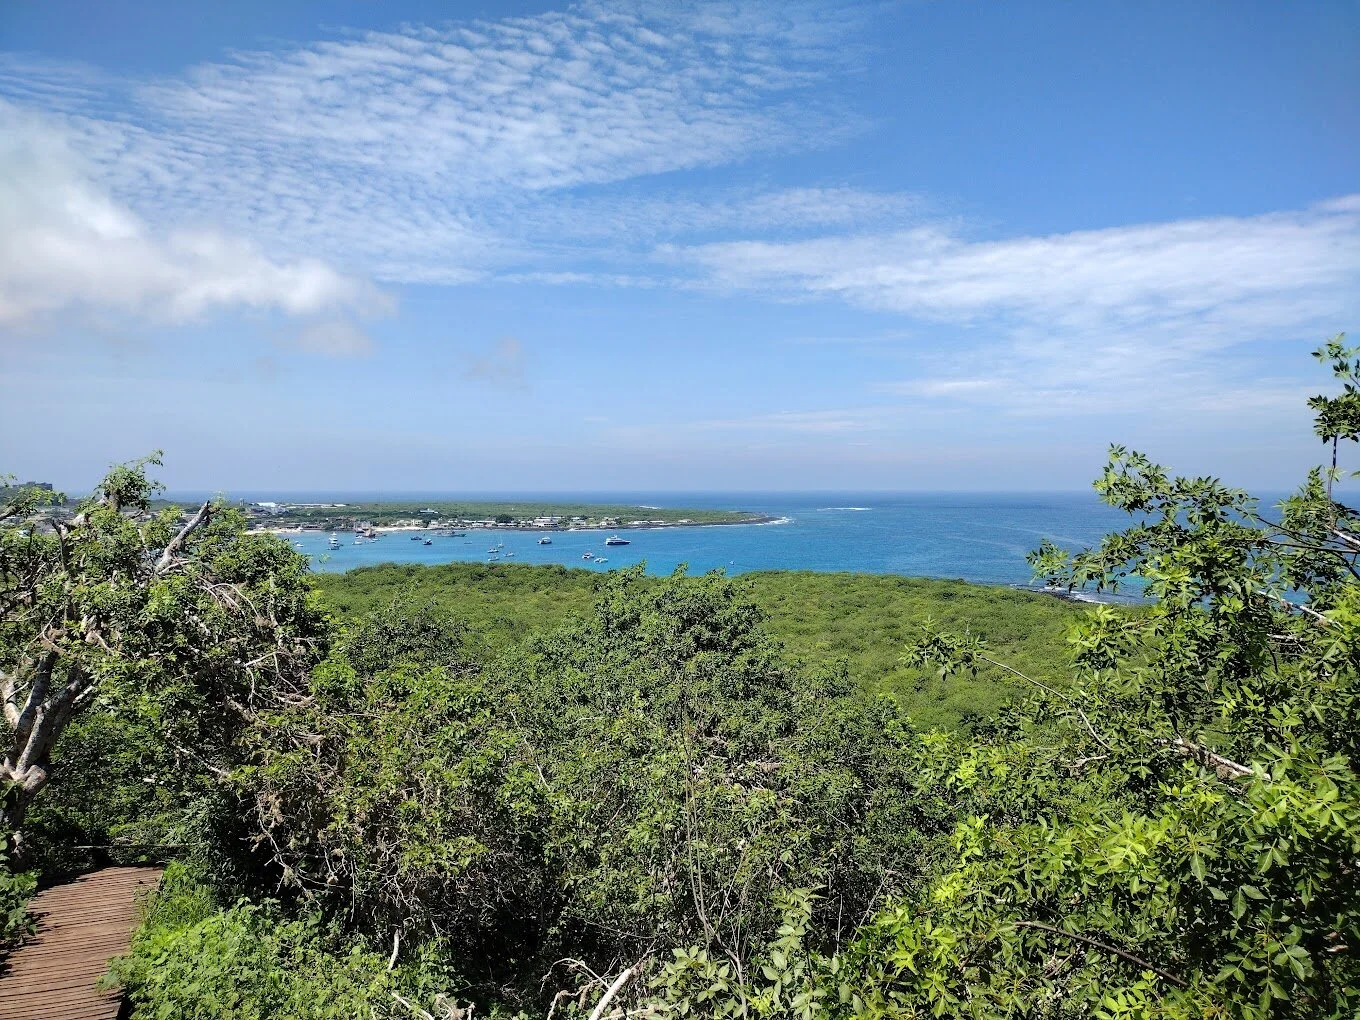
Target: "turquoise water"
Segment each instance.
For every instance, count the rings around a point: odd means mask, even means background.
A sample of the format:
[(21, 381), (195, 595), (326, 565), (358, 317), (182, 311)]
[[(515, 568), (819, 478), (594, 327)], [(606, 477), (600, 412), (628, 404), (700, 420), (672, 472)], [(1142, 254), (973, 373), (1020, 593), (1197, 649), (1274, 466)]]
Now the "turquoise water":
[[(541, 532), (507, 530), (469, 531), (464, 539), (432, 535), (432, 546), (411, 540), (408, 533), (386, 532), (379, 539), (355, 544), (353, 534), (339, 533), (340, 549), (328, 551), (326, 534), (312, 533), (295, 538), (318, 571), (343, 571), (384, 562), (437, 564), (453, 561), (486, 562), (490, 545), (503, 541), (506, 562), (551, 563), (600, 571), (645, 562), (649, 573), (667, 574), (683, 562), (694, 573), (720, 568), (732, 573), (774, 569), (869, 572), (965, 579), (982, 583), (1025, 584), (1033, 580), (1024, 556), (1046, 538), (1071, 549), (1095, 543), (1107, 532), (1127, 525), (1129, 520), (1086, 493), (1020, 494), (771, 495), (727, 494), (670, 496), (595, 493), (555, 497), (574, 501), (625, 502), (659, 506), (716, 507), (753, 511), (779, 518), (775, 524), (617, 530), (631, 545), (605, 549), (606, 531), (553, 532), (551, 545), (537, 545)], [(581, 558), (586, 551), (608, 557), (604, 564)], [(412, 494), (434, 500), (439, 493)], [(351, 493), (352, 502), (365, 497)]]

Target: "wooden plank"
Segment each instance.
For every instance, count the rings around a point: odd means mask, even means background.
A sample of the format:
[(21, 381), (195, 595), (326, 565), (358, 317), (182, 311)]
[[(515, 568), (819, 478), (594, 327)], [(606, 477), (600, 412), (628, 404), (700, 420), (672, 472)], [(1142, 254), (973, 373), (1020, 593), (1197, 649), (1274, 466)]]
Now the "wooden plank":
[(37, 919), (37, 931), (0, 969), (0, 1020), (117, 1020), (121, 998), (116, 992), (102, 991), (96, 986), (112, 958), (127, 951), (136, 921), (138, 895), (159, 883), (160, 868), (121, 867), (104, 869), (42, 892), (31, 902), (30, 911)]

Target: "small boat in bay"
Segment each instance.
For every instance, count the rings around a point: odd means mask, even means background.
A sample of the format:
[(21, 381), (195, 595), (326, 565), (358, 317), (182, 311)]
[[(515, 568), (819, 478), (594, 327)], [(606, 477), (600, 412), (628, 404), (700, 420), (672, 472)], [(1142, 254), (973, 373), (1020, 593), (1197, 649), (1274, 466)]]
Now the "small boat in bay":
[(552, 544), (552, 538), (545, 536), (538, 539), (537, 544), (542, 545), (548, 545)]

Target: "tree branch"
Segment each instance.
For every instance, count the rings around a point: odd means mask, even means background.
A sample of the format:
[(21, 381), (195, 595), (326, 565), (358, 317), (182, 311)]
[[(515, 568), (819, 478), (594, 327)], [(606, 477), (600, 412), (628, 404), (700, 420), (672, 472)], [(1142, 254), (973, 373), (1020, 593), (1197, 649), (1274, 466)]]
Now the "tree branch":
[(1080, 706), (1070, 697), (1004, 663), (979, 653), (978, 658), (1009, 672), (1068, 704), (1078, 714), (1086, 728), (1096, 742), (1109, 751), (1113, 752), (1113, 748), (1100, 736)]
[(592, 1012), (588, 1020), (599, 1020), (603, 1017), (608, 1004), (632, 977), (639, 973), (646, 962), (645, 958), (637, 963), (621, 972), (602, 996)]
[(1179, 735), (1173, 740), (1165, 740), (1161, 742), (1215, 772), (1220, 779), (1241, 779), (1253, 775), (1253, 769), (1218, 754), (1201, 745), (1192, 742)]
[(1021, 920), (1012, 922), (1015, 927), (1023, 927), (1043, 930), (1072, 940), (1077, 941), (1116, 955), (1156, 974), (1180, 988), (1189, 987), (1185, 980), (1131, 953), (1109, 944), (1036, 921)]
[(169, 568), (191, 534), (208, 520), (211, 514), (211, 502), (205, 502), (197, 512), (165, 548), (157, 562), (154, 569), (157, 574), (162, 573)]
[(1310, 616), (1329, 628), (1332, 624), (1332, 620), (1320, 613), (1305, 604), (1292, 602), (1277, 594), (1269, 592), (1264, 589), (1258, 589), (1258, 594), (1275, 601), (1287, 608), (1300, 611)]

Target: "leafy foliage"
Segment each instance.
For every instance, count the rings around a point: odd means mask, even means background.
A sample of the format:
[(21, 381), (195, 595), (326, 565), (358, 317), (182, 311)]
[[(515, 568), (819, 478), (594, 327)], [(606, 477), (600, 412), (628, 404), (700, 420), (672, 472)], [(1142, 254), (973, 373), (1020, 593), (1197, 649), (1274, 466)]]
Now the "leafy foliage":
[[(1245, 494), (1207, 478), (1173, 477), (1145, 457), (1116, 447), (1096, 490), (1135, 517), (1134, 526), (1075, 556), (1046, 546), (1033, 557), (1037, 569), (1052, 582), (1110, 588), (1137, 574), (1157, 601), (1143, 613), (1096, 610), (1074, 633), (1076, 672), (1061, 691), (1035, 682), (1036, 695), (1000, 732), (977, 739), (954, 774), (969, 785), (1012, 787), (1018, 809), (959, 815), (952, 858), (921, 893), (898, 898), (838, 953), (805, 952), (799, 1000), (768, 1016), (1164, 1017), (1351, 1017), (1360, 1009), (1360, 800), (1354, 719), (1359, 688), (1360, 518), (1332, 497), (1320, 469), (1270, 517)], [(931, 635), (907, 654), (948, 671), (973, 668), (992, 656), (974, 636)], [(1360, 403), (1314, 400), (1324, 442), (1360, 435)], [(712, 1009), (745, 1016), (766, 990), (757, 980), (723, 990)], [(1351, 394), (1360, 365), (1339, 342), (1324, 350)], [(691, 983), (664, 987), (660, 1000), (682, 1012), (706, 994)]]
[[(843, 668), (868, 690), (894, 696), (919, 728), (966, 728), (993, 720), (1019, 688), (1007, 671), (984, 664), (977, 672), (939, 677), (937, 671), (900, 662), (901, 648), (926, 626), (970, 632), (985, 638), (997, 657), (1031, 675), (1059, 685), (1066, 682), (1061, 651), (1066, 630), (1083, 615), (1083, 607), (1043, 594), (944, 580), (875, 575), (782, 571), (743, 574), (733, 582), (763, 613), (763, 628), (782, 643), (789, 654), (816, 667)], [(400, 592), (446, 609), (466, 624), (465, 641), (469, 656), (484, 661), (566, 623), (587, 619), (604, 578), (597, 572), (544, 565), (456, 563), (436, 566), (386, 564), (339, 574), (321, 574), (314, 578), (327, 603), (342, 619), (357, 620), (386, 605)], [(663, 579), (648, 578), (638, 585), (661, 584)]]
[(233, 737), (250, 713), (296, 690), (328, 638), (327, 625), (306, 582), (306, 561), (277, 539), (247, 534), (240, 514), (206, 503), (184, 523), (177, 509), (152, 510), (152, 498), (158, 490), (145, 473), (152, 460), (115, 468), (71, 516), (41, 513), (45, 494), (30, 488), (0, 510), (0, 694), (7, 729), (0, 771), (0, 824), (17, 831), (31, 802), (50, 779), (55, 746), (71, 722), (95, 708), (133, 720), (196, 765), (189, 775), (224, 771)]
[(33, 921), (27, 910), (27, 905), (36, 888), (36, 877), (33, 873), (14, 870), (11, 859), (12, 836), (0, 830), (0, 960), (25, 935), (33, 929)]
[[(308, 705), (262, 719), (256, 763), (238, 773), (277, 867), (313, 903), (349, 917), (378, 940), (394, 929), (441, 938), (454, 952), (499, 962), (498, 980), (513, 985), (562, 954), (586, 953), (595, 960), (642, 954), (658, 943), (697, 937), (739, 959), (772, 936), (768, 904), (780, 889), (816, 883), (827, 887), (814, 925), (827, 938), (887, 896), (921, 879), (912, 857), (927, 854), (932, 834), (948, 832), (950, 814), (922, 792), (936, 777), (918, 766), (925, 745), (892, 701), (868, 695), (842, 672), (791, 668), (761, 627), (761, 613), (722, 575), (650, 581), (637, 568), (610, 576), (590, 618), (511, 650), (486, 669), (460, 659), (454, 625), (433, 639), (429, 623), (413, 625), (410, 654), (393, 654), (377, 673), (363, 674), (339, 655), (317, 669)], [(424, 609), (395, 604), (355, 628), (341, 646), (362, 660), (390, 619), (420, 620)]]
[(110, 978), (127, 990), (139, 1017), (200, 1020), (343, 1020), (389, 1017), (407, 1012), (397, 997), (434, 1006), (432, 988), (448, 980), (448, 975), (427, 957), (397, 969), (388, 969), (382, 956), (345, 937), (316, 916), (287, 917), (273, 904), (240, 902), (222, 909), (200, 877), (181, 867), (171, 867), (150, 904), (147, 917), (135, 936), (130, 954), (115, 961)]
[[(1360, 1010), (1360, 730), (1360, 514), (1334, 497), (1340, 464), (1314, 470), (1297, 493), (1270, 511), (1216, 479), (1174, 476), (1142, 455), (1116, 446), (1096, 488), (1132, 525), (1084, 552), (1041, 547), (1031, 562), (1051, 584), (1109, 590), (1136, 577), (1155, 601), (1136, 611), (1097, 606), (1078, 615), (1065, 670), (1054, 648), (1018, 661), (1016, 635), (972, 610), (988, 604), (1022, 615), (1045, 603), (940, 586), (971, 604), (907, 647), (896, 670), (942, 689), (980, 676), (1027, 695), (968, 730), (919, 731), (898, 698), (879, 696), (836, 655), (789, 656), (774, 634), (828, 634), (804, 574), (773, 580), (621, 572), (583, 582), (570, 572), (459, 569), (360, 572), (327, 588), (351, 619), (325, 658), (283, 696), (259, 702), (232, 733), (227, 780), (205, 814), (223, 837), (213, 894), (171, 881), (119, 972), (147, 1016), (380, 1015), (408, 992), (428, 1007), (445, 990), (493, 1007), (577, 1018), (593, 1000), (612, 1017), (917, 1018), (1160, 1020), (1354, 1017)], [(1337, 340), (1319, 352), (1341, 381), (1341, 396), (1314, 398), (1318, 435), (1331, 450), (1360, 436), (1360, 354)], [(518, 594), (543, 607), (564, 590), (579, 597), (553, 610), (557, 628), (527, 628), (511, 607)], [(866, 590), (847, 579), (840, 607)]]

